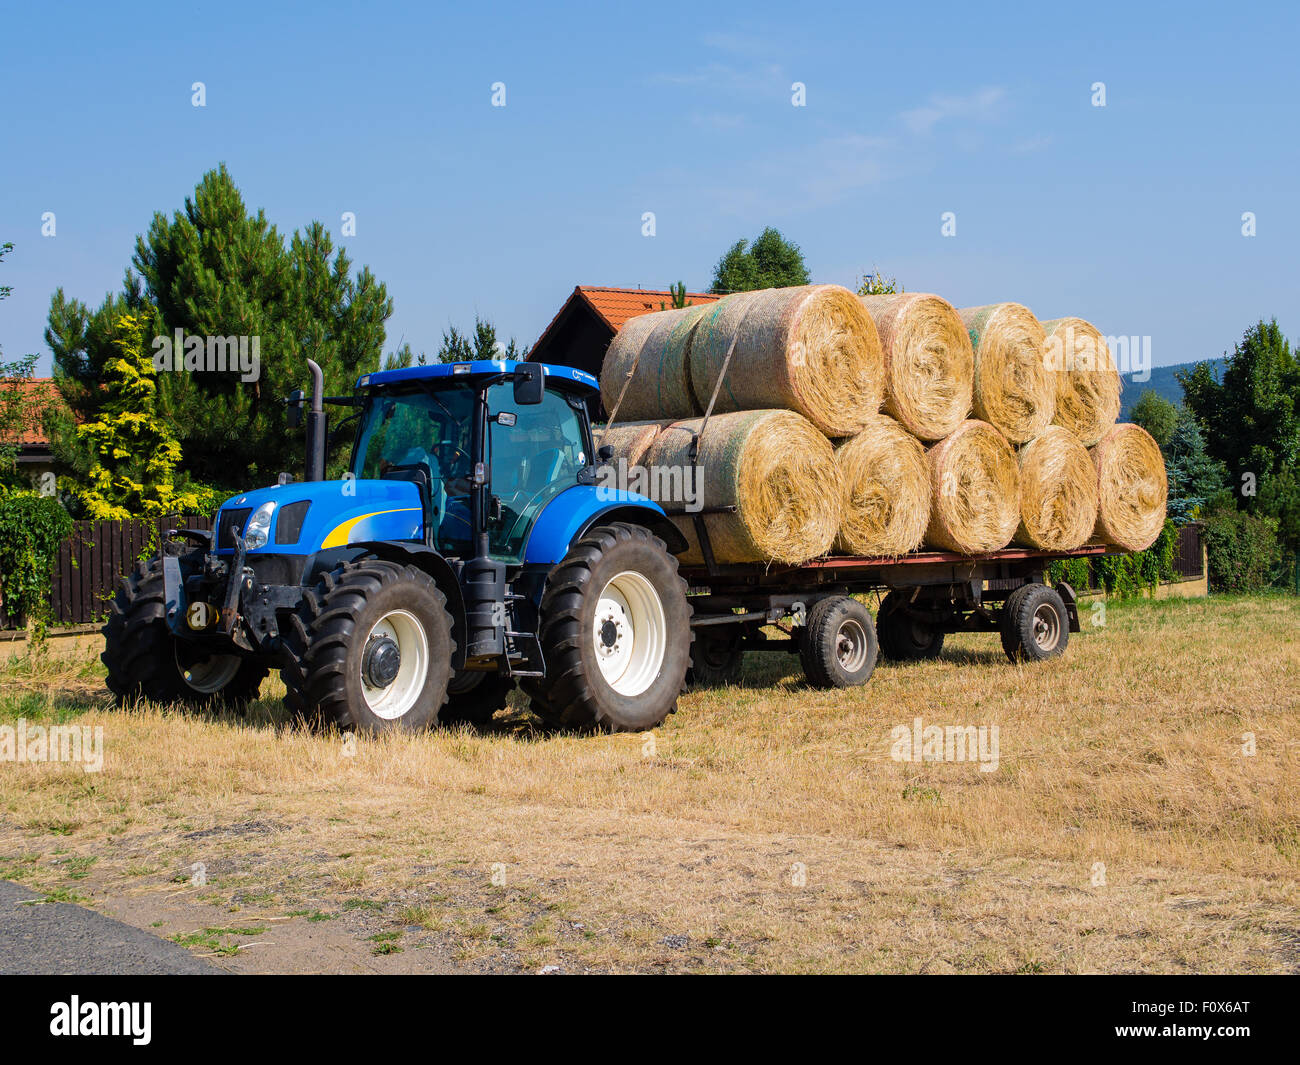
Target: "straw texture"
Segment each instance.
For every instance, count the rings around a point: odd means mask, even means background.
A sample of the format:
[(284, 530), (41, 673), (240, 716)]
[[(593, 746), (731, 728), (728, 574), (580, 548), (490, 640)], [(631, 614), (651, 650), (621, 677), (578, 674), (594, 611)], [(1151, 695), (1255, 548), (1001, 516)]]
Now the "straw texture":
[(928, 453), (932, 503), (926, 541), (930, 546), (973, 556), (999, 550), (1010, 542), (1020, 522), (1019, 473), (1015, 454), (1002, 433), (987, 423), (977, 420), (967, 420), (951, 435), (932, 447)]
[(1070, 431), (1060, 426), (1049, 426), (1042, 435), (1022, 446), (1018, 451), (1021, 497), (1021, 519), (1015, 537), (1017, 543), (1051, 551), (1071, 551), (1083, 545), (1092, 536), (1098, 513), (1098, 492), (1097, 473), (1087, 449)]
[(1120, 412), (1122, 383), (1106, 340), (1095, 327), (1083, 319), (1068, 317), (1042, 322), (1047, 341), (1047, 365), (1055, 383), (1056, 407), (1053, 422), (1071, 431), (1087, 447), (1095, 446), (1115, 422)]
[(884, 414), (872, 417), (862, 432), (840, 444), (835, 455), (844, 483), (844, 510), (834, 548), (837, 553), (878, 557), (896, 557), (919, 547), (927, 529), (931, 504), (930, 478), (924, 446), (897, 422)]
[(626, 382), (627, 389), (617, 414), (618, 420), (671, 419), (691, 416), (703, 413), (691, 388), (688, 364), (690, 344), (695, 325), (712, 304), (703, 304), (639, 316), (628, 321), (610, 343), (601, 369), (600, 380), (602, 402), (607, 411), (613, 411)]
[(1056, 385), (1045, 364), (1045, 337), (1041, 325), (1028, 309), (1015, 302), (962, 309), (959, 314), (969, 333), (975, 355), (973, 406), (975, 417), (995, 425), (1013, 445), (1023, 443), (1038, 436), (1051, 423), (1056, 403)]
[(972, 411), (974, 356), (970, 335), (954, 307), (937, 295), (922, 293), (899, 294), (860, 297), (877, 327), (885, 362), (886, 386), (884, 410), (912, 434), (925, 441), (936, 441), (952, 433)]
[(661, 431), (663, 422), (632, 422), (624, 423), (620, 421), (611, 428), (596, 430), (594, 434), (597, 448), (607, 445), (612, 446), (614, 453), (611, 462), (616, 464), (619, 458), (625, 459), (628, 467), (642, 464), (643, 458)]
[[(703, 516), (715, 557), (720, 562), (772, 561), (796, 564), (829, 552), (840, 522), (843, 488), (831, 443), (805, 418), (786, 410), (762, 410), (713, 415), (699, 441), (698, 464), (702, 469), (702, 492)], [(658, 436), (645, 459), (651, 468), (686, 469), (690, 464), (689, 451), (692, 437), (701, 427), (702, 418), (672, 423)], [(691, 545), (682, 560), (697, 564), (703, 561), (693, 522), (681, 504), (663, 500), (662, 504)], [(723, 507), (735, 507), (734, 512), (716, 512)]]
[(708, 307), (696, 326), (689, 350), (690, 374), (694, 394), (704, 409), (719, 379), (727, 351), (735, 341), (730, 367), (719, 389), (715, 412), (781, 408), (801, 413), (828, 436), (856, 434), (880, 408), (884, 397), (884, 358), (874, 323), (856, 296), (838, 285), (814, 285), (734, 294)]
[(1147, 432), (1137, 425), (1122, 423), (1113, 427), (1091, 451), (1099, 482), (1099, 508), (1095, 534), (1101, 541), (1132, 551), (1144, 550), (1153, 544), (1164, 526), (1167, 497), (1167, 479), (1163, 457), (1157, 444)]

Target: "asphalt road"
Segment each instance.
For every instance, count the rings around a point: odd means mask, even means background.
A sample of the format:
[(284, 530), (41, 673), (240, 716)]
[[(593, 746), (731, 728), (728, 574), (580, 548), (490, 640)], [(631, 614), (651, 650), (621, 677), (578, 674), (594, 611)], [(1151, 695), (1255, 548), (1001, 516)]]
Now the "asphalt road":
[(45, 975), (218, 974), (224, 971), (192, 955), (185, 948), (77, 905), (65, 903), (28, 903), (44, 897), (16, 884), (0, 880), (0, 975)]

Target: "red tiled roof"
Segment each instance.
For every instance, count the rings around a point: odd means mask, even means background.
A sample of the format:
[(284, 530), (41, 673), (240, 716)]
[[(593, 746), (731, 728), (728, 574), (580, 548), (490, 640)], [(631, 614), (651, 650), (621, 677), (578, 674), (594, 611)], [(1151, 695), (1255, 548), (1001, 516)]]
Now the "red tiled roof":
[[(600, 286), (578, 285), (548, 326), (543, 331), (534, 347), (540, 345), (575, 300), (584, 301), (616, 333), (629, 319), (672, 307), (673, 295), (672, 291), (619, 288)], [(703, 293), (686, 293), (687, 302), (698, 304), (714, 302), (722, 298), (718, 295)]]
[(41, 421), (44, 408), (53, 403), (61, 402), (53, 382), (53, 378), (32, 378), (6, 381), (0, 381), (0, 387), (6, 390), (15, 389), (26, 395), (28, 408), (31, 412), (31, 425), (20, 434), (16, 442), (22, 447), (37, 446), (48, 446), (49, 442)]
[[(672, 308), (673, 293), (669, 291), (612, 288), (591, 286), (578, 286), (574, 291), (586, 299), (616, 332), (629, 320), (647, 313)], [(696, 304), (716, 302), (721, 296), (702, 293), (687, 293), (686, 297), (689, 302)]]

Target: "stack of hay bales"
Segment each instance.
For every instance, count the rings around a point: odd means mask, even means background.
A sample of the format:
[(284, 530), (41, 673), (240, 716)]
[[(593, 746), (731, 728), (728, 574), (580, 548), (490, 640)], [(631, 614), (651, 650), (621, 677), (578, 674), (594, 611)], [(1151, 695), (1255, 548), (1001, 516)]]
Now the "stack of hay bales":
[(1052, 552), (1069, 552), (1092, 540), (1137, 550), (1151, 545), (1163, 524), (1166, 484), (1158, 446), (1137, 426), (1116, 426), (1121, 382), (1103, 337), (1083, 319), (1065, 318), (1040, 324), (1027, 308), (1011, 302), (961, 310), (926, 292), (861, 298), (835, 285), (812, 285), (734, 294), (715, 303), (646, 315), (629, 322), (610, 345), (600, 377), (604, 406), (617, 412), (615, 427), (598, 440), (630, 466), (680, 470), (702, 467), (701, 497), (659, 500), (689, 541), (686, 563), (703, 561), (693, 514), (702, 498), (704, 523), (716, 561), (800, 563), (831, 552), (880, 558), (904, 556), (922, 546), (971, 556), (995, 552), (1013, 543)]

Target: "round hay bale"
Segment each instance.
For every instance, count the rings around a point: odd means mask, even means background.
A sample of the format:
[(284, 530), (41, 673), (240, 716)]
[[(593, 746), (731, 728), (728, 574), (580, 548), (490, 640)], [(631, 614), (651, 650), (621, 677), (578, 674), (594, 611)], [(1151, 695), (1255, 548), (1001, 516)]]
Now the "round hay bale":
[(736, 341), (728, 372), (718, 392), (715, 412), (776, 408), (790, 409), (803, 415), (828, 436), (848, 436), (860, 431), (869, 417), (879, 411), (884, 395), (884, 359), (876, 329), (869, 314), (853, 293), (837, 285), (812, 285), (737, 293), (709, 306), (696, 326), (689, 349), (690, 375), (694, 393), (703, 409), (707, 408), (729, 347)]
[(999, 550), (1010, 542), (1020, 521), (1020, 487), (1016, 455), (1003, 435), (996, 427), (979, 420), (966, 420), (955, 432), (931, 448), (928, 453), (932, 510), (925, 538), (930, 546), (973, 556)]
[(1041, 323), (1047, 339), (1046, 356), (1047, 366), (1055, 381), (1056, 407), (1053, 423), (1069, 430), (1087, 447), (1096, 445), (1115, 422), (1120, 413), (1122, 382), (1106, 340), (1093, 325), (1080, 318), (1068, 317)]
[(970, 334), (975, 358), (973, 405), (975, 417), (988, 422), (1000, 430), (1012, 444), (1021, 444), (1039, 436), (1052, 420), (1056, 404), (1055, 382), (1045, 366), (1045, 336), (1041, 325), (1026, 307), (1014, 302), (962, 309), (959, 314)]
[(610, 343), (601, 370), (600, 379), (602, 402), (607, 411), (613, 411), (621, 393), (624, 398), (617, 411), (619, 420), (676, 419), (704, 413), (691, 389), (688, 361), (690, 341), (696, 324), (712, 303), (642, 315), (628, 321)]
[(616, 463), (621, 457), (629, 467), (642, 464), (643, 458), (662, 429), (662, 422), (632, 422), (624, 423), (620, 421), (611, 428), (603, 428), (593, 431), (597, 448), (607, 445), (612, 446), (614, 453), (611, 462)]
[(877, 327), (885, 360), (886, 387), (883, 411), (897, 420), (907, 431), (926, 441), (936, 441), (952, 433), (971, 413), (974, 370), (974, 356), (970, 335), (954, 307), (937, 295), (922, 293), (860, 297)]
[(1102, 541), (1132, 551), (1144, 550), (1153, 544), (1164, 526), (1167, 494), (1167, 478), (1162, 453), (1153, 438), (1138, 425), (1122, 423), (1112, 427), (1091, 451), (1098, 479), (1099, 507), (1095, 533)]
[(1022, 446), (1018, 453), (1021, 498), (1020, 523), (1014, 538), (1016, 542), (1048, 551), (1071, 551), (1081, 546), (1092, 536), (1098, 513), (1098, 494), (1097, 473), (1087, 449), (1068, 429), (1054, 425), (1047, 428), (1042, 435)]
[(927, 528), (931, 505), (930, 477), (923, 444), (887, 415), (875, 415), (861, 432), (838, 446), (835, 455), (844, 483), (844, 508), (834, 550), (838, 553), (876, 557), (897, 557), (920, 546)]
[[(769, 561), (796, 564), (829, 552), (840, 522), (843, 486), (830, 441), (802, 416), (786, 410), (732, 412), (711, 417), (699, 442), (697, 466), (700, 471), (696, 501), (705, 509), (735, 507), (734, 511), (703, 514), (716, 561), (727, 563)], [(660, 433), (645, 459), (652, 476), (662, 479), (691, 468), (689, 448), (704, 419), (674, 422)], [(661, 498), (662, 492), (656, 497), (691, 544), (682, 561), (697, 564), (703, 562), (690, 507), (681, 501)]]

